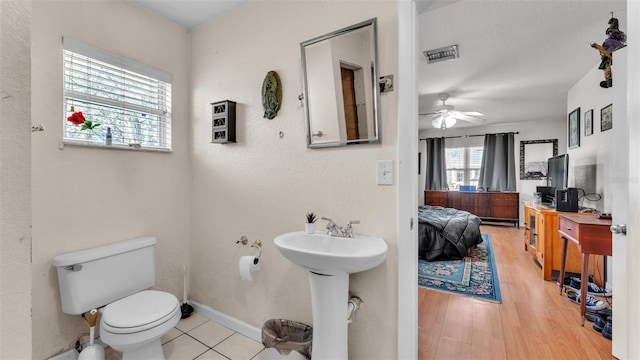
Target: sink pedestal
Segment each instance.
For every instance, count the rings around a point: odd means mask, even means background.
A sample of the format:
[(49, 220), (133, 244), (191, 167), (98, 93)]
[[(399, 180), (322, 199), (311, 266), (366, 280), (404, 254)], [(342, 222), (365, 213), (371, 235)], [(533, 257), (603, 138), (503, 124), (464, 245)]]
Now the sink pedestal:
[(273, 240), (282, 255), (295, 264), (309, 271), (312, 304), (313, 322), (313, 337), (312, 354), (313, 360), (348, 360), (348, 329), (349, 274), (369, 270), (381, 264), (386, 257), (387, 247), (384, 239), (360, 235), (352, 237), (338, 237), (317, 232), (313, 234), (307, 234), (303, 232), (293, 232), (280, 235)]
[(325, 275), (309, 271), (312, 305), (313, 325), (312, 360), (348, 360), (348, 319), (349, 281), (349, 274), (345, 273), (334, 275)]

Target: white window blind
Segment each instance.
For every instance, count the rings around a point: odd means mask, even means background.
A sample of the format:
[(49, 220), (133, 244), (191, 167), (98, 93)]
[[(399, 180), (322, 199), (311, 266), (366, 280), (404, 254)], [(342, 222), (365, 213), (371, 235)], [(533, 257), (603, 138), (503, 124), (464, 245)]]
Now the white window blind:
[[(171, 150), (171, 76), (165, 72), (67, 37), (64, 37), (64, 103), (65, 107), (64, 128), (64, 142), (75, 143), (104, 145), (108, 129), (110, 129), (112, 141), (111, 147), (129, 147), (162, 150)], [(75, 125), (66, 119), (75, 112), (81, 112), (86, 120), (101, 125), (91, 129), (82, 130), (82, 125)]]

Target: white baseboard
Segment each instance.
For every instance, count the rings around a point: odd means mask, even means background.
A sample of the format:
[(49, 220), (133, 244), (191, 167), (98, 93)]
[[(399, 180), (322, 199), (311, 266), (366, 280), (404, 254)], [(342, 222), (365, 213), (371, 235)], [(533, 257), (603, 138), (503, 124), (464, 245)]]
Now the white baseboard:
[(256, 327), (206, 306), (193, 301), (189, 301), (187, 302), (193, 306), (196, 313), (209, 319), (232, 330), (250, 338), (258, 342), (262, 342), (262, 329)]

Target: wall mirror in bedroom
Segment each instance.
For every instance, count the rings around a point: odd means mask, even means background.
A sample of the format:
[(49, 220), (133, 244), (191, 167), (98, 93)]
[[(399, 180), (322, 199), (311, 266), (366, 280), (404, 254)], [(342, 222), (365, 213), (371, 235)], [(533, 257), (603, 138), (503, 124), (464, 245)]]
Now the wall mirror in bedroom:
[(307, 147), (312, 148), (320, 148), (380, 142), (380, 90), (378, 84), (377, 19), (374, 18), (300, 43), (303, 78), (303, 98), (307, 123)]
[(542, 140), (528, 140), (520, 141), (520, 179), (525, 180), (535, 180), (546, 179), (547, 167), (547, 160), (551, 157), (558, 156), (558, 139), (546, 139)]

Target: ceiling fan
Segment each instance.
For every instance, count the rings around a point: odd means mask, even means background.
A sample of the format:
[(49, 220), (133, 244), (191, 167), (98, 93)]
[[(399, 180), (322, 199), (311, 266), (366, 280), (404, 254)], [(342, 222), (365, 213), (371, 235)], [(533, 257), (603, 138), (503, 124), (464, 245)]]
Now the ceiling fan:
[(446, 105), (445, 102), (449, 97), (449, 93), (440, 93), (437, 97), (442, 101), (442, 105), (436, 106), (433, 112), (419, 114), (419, 115), (432, 117), (432, 126), (435, 128), (446, 129), (454, 126), (457, 120), (479, 124), (483, 124), (487, 120), (483, 118), (484, 114), (476, 111), (463, 112), (453, 110), (456, 108), (452, 105)]

